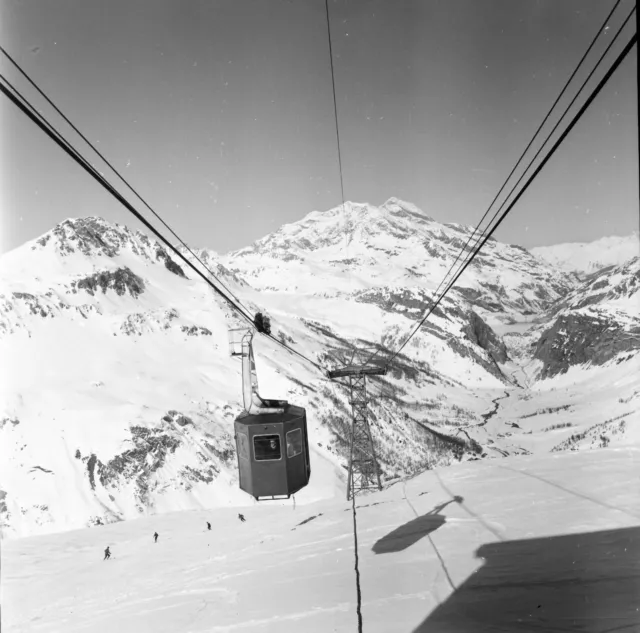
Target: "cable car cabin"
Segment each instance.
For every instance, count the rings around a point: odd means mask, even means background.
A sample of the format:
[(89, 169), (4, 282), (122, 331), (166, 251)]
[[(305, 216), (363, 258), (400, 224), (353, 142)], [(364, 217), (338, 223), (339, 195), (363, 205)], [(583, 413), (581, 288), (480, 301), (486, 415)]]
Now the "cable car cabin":
[(242, 413), (235, 421), (236, 442), (238, 458), (240, 488), (257, 499), (264, 498), (287, 498), (308, 484), (310, 476), (310, 468), (305, 409), (285, 402), (283, 413), (258, 414)]
[[(240, 488), (257, 499), (287, 498), (308, 484), (310, 477), (310, 467), (306, 415), (305, 409), (291, 404), (284, 400), (269, 400), (261, 398), (258, 392), (258, 385), (252, 346), (253, 330), (231, 330), (231, 355), (242, 357), (243, 394), (244, 410), (235, 420), (235, 432), (238, 461)], [(239, 336), (240, 340), (233, 341), (234, 334)]]

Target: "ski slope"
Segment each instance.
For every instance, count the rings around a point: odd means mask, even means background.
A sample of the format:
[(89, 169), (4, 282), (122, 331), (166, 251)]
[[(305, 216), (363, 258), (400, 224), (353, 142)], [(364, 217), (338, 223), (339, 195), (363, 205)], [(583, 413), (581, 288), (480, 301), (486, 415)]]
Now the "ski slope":
[[(636, 446), (469, 462), (428, 472), (358, 499), (357, 515), (363, 618), (365, 632), (414, 632), (565, 631), (595, 632), (640, 630), (640, 498), (638, 494), (640, 451)], [(356, 632), (357, 626), (351, 504), (335, 498), (304, 506), (276, 506), (265, 503), (254, 507), (172, 513), (78, 531), (25, 538), (3, 542), (3, 620), (5, 633), (84, 632), (153, 633), (292, 632)], [(102, 561), (105, 546), (111, 546), (112, 560)], [(246, 523), (238, 521), (237, 511), (245, 513)], [(154, 545), (153, 531), (161, 535)]]

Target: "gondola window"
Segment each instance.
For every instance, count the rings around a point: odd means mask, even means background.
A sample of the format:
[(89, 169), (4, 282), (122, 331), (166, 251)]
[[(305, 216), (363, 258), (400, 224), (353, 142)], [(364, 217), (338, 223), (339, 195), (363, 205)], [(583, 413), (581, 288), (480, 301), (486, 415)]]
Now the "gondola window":
[(295, 429), (286, 433), (286, 437), (287, 445), (287, 457), (290, 458), (296, 456), (302, 452), (302, 433), (301, 429)]
[(249, 442), (247, 435), (243, 433), (239, 433), (239, 454), (241, 458), (248, 460), (250, 459)]
[(254, 452), (256, 461), (278, 460), (282, 457), (281, 453), (280, 436), (275, 434), (271, 435), (264, 435), (254, 436)]

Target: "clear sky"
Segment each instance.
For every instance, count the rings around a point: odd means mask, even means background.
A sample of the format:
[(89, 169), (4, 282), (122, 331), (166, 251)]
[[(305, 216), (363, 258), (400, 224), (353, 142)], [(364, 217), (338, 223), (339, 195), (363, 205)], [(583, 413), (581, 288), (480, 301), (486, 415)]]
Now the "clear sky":
[[(341, 203), (324, 0), (3, 0), (0, 4), (1, 44), (189, 244), (223, 252), (240, 247), (314, 210), (325, 210)], [(438, 221), (476, 224), (615, 2), (597, 0), (330, 0), (338, 112), (342, 144), (345, 196), (349, 200), (379, 204), (393, 196), (412, 201)], [(530, 247), (568, 241), (589, 241), (605, 235), (625, 235), (638, 228), (637, 46), (631, 53), (496, 235), (501, 240)], [(1, 196), (0, 253), (40, 235), (67, 217), (95, 215), (138, 228), (136, 220), (2, 96), (1, 100)], [(1, 71), (67, 133), (67, 129), (3, 57)], [(604, 39), (589, 56), (587, 73), (634, 4), (624, 0), (614, 15)], [(635, 29), (634, 17), (607, 61), (611, 62)]]

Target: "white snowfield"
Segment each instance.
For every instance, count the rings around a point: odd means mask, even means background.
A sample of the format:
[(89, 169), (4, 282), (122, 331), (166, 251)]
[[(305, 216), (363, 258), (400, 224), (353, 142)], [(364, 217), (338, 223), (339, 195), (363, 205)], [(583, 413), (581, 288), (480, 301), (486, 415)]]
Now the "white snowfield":
[[(470, 462), (432, 471), (358, 498), (357, 521), (363, 628), (367, 633), (416, 633), (563, 632), (598, 633), (640, 630), (640, 448), (630, 447)], [(357, 632), (353, 526), (349, 502), (336, 499), (305, 506), (262, 504), (254, 507), (170, 513), (91, 529), (12, 540), (2, 543), (3, 629), (6, 633), (117, 633)], [(103, 562), (103, 549), (110, 547), (112, 558)], [(245, 524), (238, 521), (238, 510), (247, 518)]]
[(568, 272), (591, 273), (606, 266), (619, 265), (635, 257), (640, 256), (640, 237), (637, 231), (628, 236), (607, 236), (589, 243), (568, 243), (531, 248), (530, 252), (536, 257), (546, 261)]

